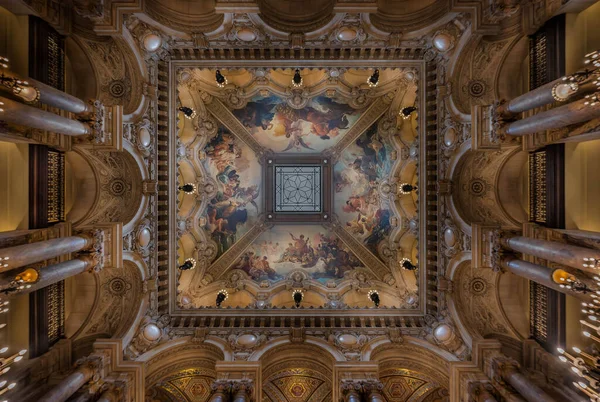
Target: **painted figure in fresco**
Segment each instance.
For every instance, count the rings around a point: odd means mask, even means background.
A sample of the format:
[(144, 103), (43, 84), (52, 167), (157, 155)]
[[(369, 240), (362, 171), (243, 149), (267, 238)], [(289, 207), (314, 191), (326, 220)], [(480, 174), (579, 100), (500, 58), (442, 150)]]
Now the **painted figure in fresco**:
[(243, 254), (238, 261), (238, 262), (233, 268), (242, 270), (254, 279), (257, 280), (261, 280), (267, 278), (273, 280), (281, 279), (283, 277), (277, 274), (275, 270), (270, 267), (267, 256), (260, 256), (251, 251), (250, 251)]
[(272, 121), (275, 115), (274, 109), (279, 102), (282, 102), (277, 97), (269, 96), (269, 97), (248, 102), (246, 106), (240, 109), (233, 110), (233, 113), (240, 121), (244, 126), (251, 129), (258, 126), (264, 130), (269, 130), (273, 128)]
[(218, 255), (220, 255), (233, 245), (236, 240), (236, 236), (239, 226), (245, 224), (248, 220), (247, 204), (251, 204), (258, 213), (258, 207), (255, 201), (259, 194), (258, 185), (243, 186), (240, 180), (240, 174), (248, 165), (240, 162), (242, 156), (242, 150), (236, 147), (233, 135), (220, 129), (216, 136), (209, 141), (204, 150), (212, 167), (212, 172), (216, 171), (216, 180), (219, 186), (216, 196), (211, 199), (207, 208), (207, 223), (205, 227), (211, 234), (211, 236), (219, 246)]
[(376, 252), (377, 246), (385, 237), (390, 229), (390, 213), (387, 207), (382, 203), (377, 188), (382, 179), (389, 174), (390, 164), (388, 152), (377, 131), (377, 125), (375, 124), (356, 140), (354, 150), (345, 158), (347, 162), (342, 170), (335, 173), (335, 192), (340, 193), (350, 189), (350, 194), (342, 206), (342, 211), (353, 217), (346, 220), (346, 229), (362, 241), (371, 251)]
[(361, 113), (346, 104), (337, 102), (331, 98), (320, 96), (313, 98), (306, 107), (299, 109), (292, 108), (285, 100), (275, 96), (271, 96), (264, 98), (255, 98), (244, 107), (232, 112), (253, 135), (263, 131), (275, 137), (285, 136), (289, 141), (285, 149), (278, 152), (285, 152), (291, 150), (315, 149), (307, 139), (315, 136), (323, 140), (329, 140), (339, 135), (341, 130), (347, 130), (350, 125), (349, 116)]

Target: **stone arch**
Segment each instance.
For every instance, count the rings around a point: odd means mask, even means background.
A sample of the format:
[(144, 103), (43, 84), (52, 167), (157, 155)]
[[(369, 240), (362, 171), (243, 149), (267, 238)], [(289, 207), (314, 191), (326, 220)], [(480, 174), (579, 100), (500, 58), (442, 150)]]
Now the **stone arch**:
[(169, 347), (154, 355), (145, 362), (146, 372), (146, 396), (152, 400), (164, 401), (191, 400), (207, 400), (211, 392), (210, 386), (216, 378), (216, 362), (224, 359), (224, 355), (218, 347), (207, 344), (186, 342)]
[[(502, 168), (515, 153), (519, 152), (518, 147), (493, 151), (467, 151), (458, 162), (452, 180), (456, 185), (452, 195), (454, 205), (459, 215), (467, 224), (478, 223), (492, 225), (498, 225), (506, 227), (519, 227), (519, 221), (515, 219), (506, 211), (500, 198), (499, 185), (505, 181), (504, 177), (500, 181)], [(503, 195), (503, 199), (507, 198)]]
[[(142, 300), (143, 294), (142, 272), (134, 262), (125, 260), (122, 268), (106, 268), (99, 273), (95, 275), (96, 294), (93, 306), (90, 311), (86, 320), (77, 332), (71, 337), (76, 340), (93, 337), (98, 338), (121, 338), (131, 330), (144, 304)], [(91, 275), (85, 273), (83, 275)], [(141, 306), (137, 308), (133, 306)]]
[(471, 259), (460, 263), (453, 273), (453, 299), (454, 309), (458, 318), (472, 339), (485, 337), (491, 334), (497, 334), (515, 338), (519, 337), (511, 324), (507, 321), (506, 316), (500, 306), (500, 297), (498, 285), (499, 274), (488, 268), (481, 268), (477, 269), (472, 266)]
[(96, 201), (88, 214), (77, 222), (77, 226), (87, 226), (99, 223), (121, 222), (125, 225), (135, 217), (142, 200), (142, 174), (134, 157), (128, 151), (102, 151), (77, 147), (77, 153), (84, 158), (91, 167), (97, 180), (96, 187)]
[(65, 209), (67, 219), (76, 225), (80, 222), (85, 220), (88, 215), (95, 209), (99, 198), (99, 188), (98, 179), (95, 171), (89, 161), (80, 153), (75, 151), (65, 153), (65, 168), (66, 175), (65, 179), (66, 193), (69, 195)]
[(450, 366), (449, 361), (430, 349), (414, 343), (409, 339), (405, 339), (405, 343), (399, 344), (388, 343), (378, 346), (372, 353), (372, 361), (379, 362), (379, 378), (383, 385), (383, 393), (385, 400), (389, 402), (406, 401), (446, 401), (448, 396)]
[(332, 381), (334, 360), (331, 356), (324, 354), (322, 348), (311, 345), (289, 344), (277, 347), (264, 354), (262, 359), (263, 401), (291, 402), (300, 399), (305, 400), (309, 394), (310, 400), (316, 402), (327, 402), (333, 399), (333, 386)]

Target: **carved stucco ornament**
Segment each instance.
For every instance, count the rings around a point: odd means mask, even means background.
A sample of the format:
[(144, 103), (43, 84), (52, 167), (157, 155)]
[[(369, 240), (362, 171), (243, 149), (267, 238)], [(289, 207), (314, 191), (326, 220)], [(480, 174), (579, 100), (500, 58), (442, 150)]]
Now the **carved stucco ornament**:
[(347, 359), (353, 361), (357, 361), (361, 360), (361, 350), (369, 340), (369, 336), (355, 332), (335, 332), (328, 335), (327, 340), (342, 352)]

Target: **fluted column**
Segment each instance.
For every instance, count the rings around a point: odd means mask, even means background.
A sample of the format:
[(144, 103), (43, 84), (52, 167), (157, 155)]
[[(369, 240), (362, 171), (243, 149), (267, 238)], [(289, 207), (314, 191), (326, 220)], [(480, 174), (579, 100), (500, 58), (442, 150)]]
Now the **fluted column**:
[(585, 122), (600, 117), (600, 107), (585, 105), (586, 99), (582, 99), (563, 106), (551, 109), (511, 123), (502, 128), (504, 133), (509, 135), (520, 136), (536, 133), (551, 129), (561, 128), (573, 124)]
[(84, 234), (54, 239), (0, 249), (0, 273), (31, 264), (52, 258), (86, 249), (92, 246), (99, 239), (95, 239), (93, 235)]
[(495, 374), (517, 391), (523, 398), (529, 402), (557, 402), (552, 397), (534, 383), (528, 379), (521, 373), (517, 363), (507, 358), (497, 358), (493, 363)]
[[(496, 398), (489, 391), (484, 384), (478, 382), (476, 383), (471, 383), (469, 386), (469, 396), (472, 398), (473, 402), (498, 402)], [(490, 387), (492, 385), (487, 385)]]
[(0, 274), (0, 292), (5, 292), (10, 295), (30, 293), (37, 290), (92, 269), (93, 267), (100, 268), (101, 264), (100, 260), (102, 256), (86, 255), (82, 255), (75, 259), (55, 264), (49, 265), (38, 270), (31, 268), (27, 268), (21, 271), (17, 271), (7, 272)]
[(544, 259), (592, 273), (598, 273), (598, 269), (583, 265), (594, 265), (594, 262), (584, 260), (584, 258), (598, 260), (600, 261), (600, 251), (568, 244), (520, 236), (506, 237), (501, 238), (501, 244), (505, 247), (521, 253)]
[[(8, 71), (4, 71), (5, 77), (10, 78), (19, 79), (27, 82), (27, 85), (36, 88), (39, 92), (39, 101), (50, 106), (58, 108), (79, 115), (91, 113), (93, 110), (93, 106), (78, 98), (58, 89), (31, 78), (24, 79), (12, 72)], [(0, 89), (4, 90), (8, 92), (12, 92), (11, 88), (4, 86), (0, 86)]]
[(80, 136), (92, 134), (92, 129), (89, 124), (67, 118), (30, 106), (1, 97), (0, 98), (0, 109), (4, 110), (0, 115), (0, 120), (15, 124), (37, 129), (50, 131), (56, 133), (72, 136)]
[(501, 267), (512, 273), (563, 293), (568, 294), (586, 302), (592, 302), (593, 300), (589, 294), (570, 291), (565, 288), (561, 288), (560, 285), (553, 280), (553, 273), (557, 271), (548, 267), (524, 261), (512, 256), (505, 256), (501, 261)]
[(37, 402), (63, 402), (68, 399), (99, 372), (101, 366), (101, 362), (99, 358), (87, 358), (79, 362), (76, 370), (64, 379)]
[(227, 402), (231, 399), (229, 397), (231, 388), (231, 384), (227, 381), (218, 380), (220, 381), (215, 381), (212, 385), (212, 393), (209, 402)]

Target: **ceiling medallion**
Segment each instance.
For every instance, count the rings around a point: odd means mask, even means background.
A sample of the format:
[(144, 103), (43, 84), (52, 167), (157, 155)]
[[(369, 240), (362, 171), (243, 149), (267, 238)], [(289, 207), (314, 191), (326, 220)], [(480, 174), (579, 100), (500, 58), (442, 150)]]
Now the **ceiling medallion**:
[(468, 86), (468, 93), (473, 97), (479, 97), (483, 96), (486, 92), (486, 83), (480, 80), (472, 80), (467, 84)]

